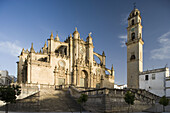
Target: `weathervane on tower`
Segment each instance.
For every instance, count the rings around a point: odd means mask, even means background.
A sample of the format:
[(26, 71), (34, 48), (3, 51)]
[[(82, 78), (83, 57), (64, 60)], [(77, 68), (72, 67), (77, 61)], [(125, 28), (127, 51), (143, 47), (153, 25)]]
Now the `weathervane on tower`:
[(133, 4), (134, 6), (134, 10), (136, 7), (136, 2), (134, 2)]

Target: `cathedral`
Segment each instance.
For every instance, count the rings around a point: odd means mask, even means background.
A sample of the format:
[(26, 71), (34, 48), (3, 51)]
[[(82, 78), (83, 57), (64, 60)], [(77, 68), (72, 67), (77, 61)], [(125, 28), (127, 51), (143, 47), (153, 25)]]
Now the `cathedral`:
[[(24, 50), (24, 47), (19, 57), (19, 61), (17, 63), (17, 73), (18, 83), (21, 84), (49, 85), (58, 86), (62, 85), (65, 86), (73, 85), (78, 87), (93, 88), (99, 88), (106, 87), (113, 88), (114, 86), (114, 73), (113, 64), (111, 68), (111, 69), (106, 68), (106, 57), (104, 52), (101, 54), (94, 52), (94, 48), (92, 38), (90, 32), (85, 42), (84, 40), (80, 38), (80, 35), (76, 27), (72, 36), (72, 34), (63, 42), (60, 41), (58, 34), (57, 34), (55, 38), (53, 37), (53, 33), (51, 33), (50, 37), (39, 52), (35, 52), (34, 48), (33, 47), (33, 42), (30, 49), (30, 50)], [(98, 57), (101, 63), (97, 63), (94, 58), (94, 55)], [(106, 70), (108, 73), (110, 74), (106, 74)]]

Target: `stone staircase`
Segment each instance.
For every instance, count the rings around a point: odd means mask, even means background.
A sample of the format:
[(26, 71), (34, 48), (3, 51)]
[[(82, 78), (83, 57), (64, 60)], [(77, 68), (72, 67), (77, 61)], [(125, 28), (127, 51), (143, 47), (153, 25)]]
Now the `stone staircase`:
[[(58, 90), (54, 90), (54, 88), (42, 88), (39, 92), (33, 95), (23, 99), (19, 100), (15, 103), (9, 104), (9, 111), (26, 112), (79, 112), (80, 110), (80, 106), (70, 95), (68, 91), (68, 89)], [(1, 112), (2, 111), (6, 110), (5, 109), (4, 106), (0, 107)]]

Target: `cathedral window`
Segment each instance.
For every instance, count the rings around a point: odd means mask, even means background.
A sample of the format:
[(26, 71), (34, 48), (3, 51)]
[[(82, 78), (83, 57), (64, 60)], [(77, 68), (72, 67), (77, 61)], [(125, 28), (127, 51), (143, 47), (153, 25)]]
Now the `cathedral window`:
[(132, 25), (134, 25), (134, 18), (132, 21)]
[(67, 55), (67, 48), (64, 49), (64, 54)]
[(149, 80), (149, 75), (145, 75), (145, 79), (146, 81)]
[(131, 35), (131, 39), (134, 40), (135, 38), (135, 33), (132, 33)]
[(131, 56), (130, 60), (134, 60), (136, 58), (135, 55), (131, 55)]
[(64, 45), (61, 46), (57, 49), (55, 50), (55, 54), (58, 54), (67, 55), (67, 46), (62, 46)]
[(136, 12), (136, 15), (138, 15), (138, 12)]

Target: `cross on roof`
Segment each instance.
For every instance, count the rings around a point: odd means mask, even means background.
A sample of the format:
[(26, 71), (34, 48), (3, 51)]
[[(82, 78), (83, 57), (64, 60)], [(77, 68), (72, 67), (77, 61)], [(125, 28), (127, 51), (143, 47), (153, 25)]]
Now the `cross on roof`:
[(134, 4), (134, 10), (136, 7), (136, 3), (134, 1), (133, 6)]

